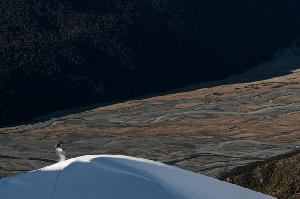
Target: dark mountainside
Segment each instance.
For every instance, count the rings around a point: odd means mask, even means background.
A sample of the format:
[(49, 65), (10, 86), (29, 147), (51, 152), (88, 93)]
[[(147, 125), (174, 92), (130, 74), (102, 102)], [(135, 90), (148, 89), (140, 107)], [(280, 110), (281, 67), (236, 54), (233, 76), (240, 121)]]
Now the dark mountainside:
[(293, 153), (287, 154), (276, 157), (269, 160), (265, 162), (259, 162), (250, 164), (244, 167), (240, 167), (236, 168), (220, 177), (220, 179), (260, 192), (270, 195), (280, 199), (300, 199), (300, 178), (299, 180), (300, 170), (299, 166), (300, 162), (300, 155), (298, 150)]
[(1, 26), (0, 43), (0, 126), (23, 121), (56, 110), (98, 102), (106, 102), (118, 99), (124, 99), (152, 92), (166, 91), (173, 88), (197, 82), (213, 80), (241, 72), (261, 62), (272, 58), (272, 53), (281, 48), (288, 46), (295, 38), (300, 36), (300, 14), (298, 10), (300, 4), (299, 0), (266, 0), (262, 1), (252, 0), (237, 1), (210, 0), (205, 1), (167, 0), (160, 1), (152, 0), (126, 1), (114, 0), (0, 0), (0, 22)]

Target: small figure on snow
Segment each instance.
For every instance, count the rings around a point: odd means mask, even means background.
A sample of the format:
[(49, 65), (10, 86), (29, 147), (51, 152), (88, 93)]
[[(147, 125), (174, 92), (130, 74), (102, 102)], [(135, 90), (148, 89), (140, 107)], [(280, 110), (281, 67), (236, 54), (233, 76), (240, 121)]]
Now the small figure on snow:
[(58, 144), (55, 145), (56, 150), (58, 151), (62, 151), (66, 150), (66, 148), (62, 148), (62, 146), (63, 142), (60, 141), (56, 143)]
[(55, 146), (55, 148), (61, 148), (61, 144), (63, 144), (63, 142), (59, 141)]
[(65, 160), (66, 158), (65, 152), (66, 148), (62, 148), (62, 146), (63, 142), (60, 141), (59, 140), (55, 146), (56, 150), (56, 153), (59, 157), (59, 161), (61, 162)]

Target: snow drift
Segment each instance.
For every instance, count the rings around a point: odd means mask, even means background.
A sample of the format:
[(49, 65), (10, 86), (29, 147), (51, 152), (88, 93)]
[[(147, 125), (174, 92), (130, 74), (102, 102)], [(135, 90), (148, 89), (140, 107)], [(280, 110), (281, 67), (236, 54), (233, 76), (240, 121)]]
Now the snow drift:
[(123, 156), (105, 155), (88, 155), (66, 160), (38, 170), (15, 176), (0, 179), (0, 194), (1, 198), (10, 199), (29, 198), (27, 199), (42, 199), (46, 198), (59, 199), (91, 199), (95, 198), (108, 199), (119, 199), (123, 198), (130, 199), (227, 199), (271, 199), (272, 197), (222, 181), (175, 167), (152, 161), (143, 159)]

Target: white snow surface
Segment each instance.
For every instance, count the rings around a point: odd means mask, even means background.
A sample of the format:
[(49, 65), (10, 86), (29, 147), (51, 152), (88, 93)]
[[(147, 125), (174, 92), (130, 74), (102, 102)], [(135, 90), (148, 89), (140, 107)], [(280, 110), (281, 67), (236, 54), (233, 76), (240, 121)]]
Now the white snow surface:
[(7, 199), (255, 199), (271, 199), (273, 197), (260, 193), (232, 184), (199, 174), (161, 163), (144, 159), (118, 155), (88, 155), (66, 160), (44, 168), (15, 176), (0, 179), (0, 198)]

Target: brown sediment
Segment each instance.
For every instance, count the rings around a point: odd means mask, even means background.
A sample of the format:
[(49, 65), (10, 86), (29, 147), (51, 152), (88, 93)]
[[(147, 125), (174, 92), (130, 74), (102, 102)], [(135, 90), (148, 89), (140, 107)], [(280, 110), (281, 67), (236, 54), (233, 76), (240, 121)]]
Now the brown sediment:
[(148, 135), (146, 136), (155, 135), (180, 134), (195, 133), (208, 133), (218, 131), (224, 131), (229, 130), (235, 127), (236, 125), (244, 123), (250, 120), (260, 118), (257, 116), (239, 116), (241, 115), (236, 116), (232, 115), (233, 116), (223, 116), (218, 118), (208, 119), (189, 119), (178, 121), (172, 121), (157, 123), (146, 125), (133, 126), (129, 127), (120, 128), (114, 127), (106, 128), (102, 129), (103, 132), (112, 133), (122, 134), (126, 136), (131, 136)]
[(175, 105), (174, 108), (187, 108), (196, 106), (206, 104), (206, 102), (199, 102), (195, 103), (184, 103)]
[(295, 131), (290, 133), (285, 133), (281, 135), (276, 136), (266, 139), (267, 142), (286, 142), (286, 143), (290, 142), (299, 141), (300, 139), (300, 130)]
[(172, 101), (181, 100), (188, 100), (197, 99), (210, 98), (231, 97), (240, 94), (242, 94), (241, 98), (246, 97), (257, 95), (257, 93), (261, 93), (261, 94), (269, 92), (279, 88), (282, 89), (300, 89), (300, 69), (292, 71), (292, 73), (284, 76), (276, 77), (270, 79), (252, 82), (250, 83), (244, 83), (232, 84), (217, 86), (209, 88), (204, 88), (192, 91), (172, 94), (162, 96), (154, 97), (148, 99), (145, 101), (151, 101), (168, 100)]
[(13, 137), (13, 139), (22, 140), (38, 140), (43, 139), (49, 137), (57, 136), (79, 132), (99, 132), (99, 128), (92, 127), (87, 125), (71, 124), (67, 124), (63, 125), (60, 125), (52, 127), (48, 127), (38, 131), (34, 133), (29, 134), (22, 136), (17, 136)]
[(52, 132), (50, 133), (34, 133), (22, 136), (17, 136), (13, 137), (13, 139), (20, 140), (28, 140), (26, 141), (33, 140), (39, 140), (43, 139), (47, 137), (57, 136), (62, 135), (67, 133), (69, 132)]
[(60, 139), (60, 141), (62, 141), (64, 143), (75, 141), (86, 140), (94, 138), (96, 138), (99, 136), (75, 136), (72, 134), (70, 134), (70, 136), (66, 138)]
[(8, 127), (0, 128), (0, 132), (2, 132), (10, 130), (17, 129), (21, 127), (24, 127), (26, 125), (20, 125), (22, 126), (18, 126)]
[(212, 139), (215, 137), (213, 136), (204, 135), (201, 135), (197, 136), (191, 136), (189, 137), (200, 139)]
[[(287, 115), (276, 118), (265, 119), (260, 116), (247, 115), (234, 115), (222, 116), (217, 118), (207, 119), (188, 119), (177, 121), (171, 121), (142, 125), (122, 127), (91, 126), (87, 125), (72, 124), (60, 125), (46, 128), (34, 133), (22, 136), (17, 136), (13, 139), (24, 140), (37, 140), (52, 136), (57, 136), (67, 134), (73, 135), (72, 134), (81, 132), (98, 133), (93, 135), (83, 136), (74, 136), (74, 140), (79, 140), (92, 138), (101, 136), (101, 133), (121, 134), (124, 136), (149, 136), (175, 134), (198, 134), (191, 137), (202, 139), (211, 139), (215, 135), (220, 135), (235, 139), (240, 139), (275, 142), (291, 142), (300, 140), (300, 113)], [(64, 138), (68, 140), (73, 138)]]
[(178, 121), (171, 121), (156, 123), (145, 125), (132, 126), (124, 127), (112, 127), (96, 126), (73, 124), (69, 124), (61, 125), (45, 128), (35, 133), (30, 134), (22, 136), (17, 136), (13, 139), (26, 140), (34, 140), (43, 139), (47, 137), (55, 136), (80, 132), (106, 133), (119, 134), (123, 134), (124, 136), (157, 135), (177, 134), (196, 133), (205, 133), (215, 131), (220, 131), (229, 130), (239, 124), (255, 119), (260, 118), (257, 116), (238, 116), (223, 116), (218, 118), (208, 119), (189, 119)]
[(172, 151), (187, 151), (191, 150), (191, 147), (189, 147), (181, 145), (168, 145), (167, 148)]
[(61, 125), (50, 127), (45, 128), (37, 132), (37, 134), (41, 133), (58, 132), (88, 132), (96, 130), (90, 126), (86, 125), (74, 124), (64, 124), (62, 125)]
[(242, 139), (262, 141), (279, 142), (291, 142), (300, 140), (300, 133), (299, 135), (300, 127), (300, 112), (295, 114), (286, 115), (275, 118), (259, 120), (250, 121), (246, 123), (237, 130), (226, 133), (224, 135), (229, 137)]
[(300, 98), (288, 98), (286, 99), (280, 99), (270, 103), (262, 104), (264, 105), (252, 106), (248, 106), (236, 107), (232, 107), (238, 110), (245, 111), (252, 111), (264, 108), (279, 106), (283, 106), (298, 102), (300, 102)]
[(269, 93), (268, 92), (264, 92), (258, 91), (260, 92), (253, 92), (247, 93), (249, 92), (244, 93), (240, 93), (242, 94), (233, 98), (233, 99), (237, 100), (241, 99), (245, 99), (250, 98), (259, 97), (260, 99), (265, 98), (268, 96), (272, 96), (267, 94)]
[(90, 111), (109, 111), (121, 109), (128, 108), (140, 105), (146, 102), (139, 100), (135, 100), (133, 101), (129, 101), (121, 103), (119, 103), (107, 106), (100, 107), (92, 110)]
[(151, 105), (164, 105), (166, 103), (160, 102), (149, 102), (146, 104)]

